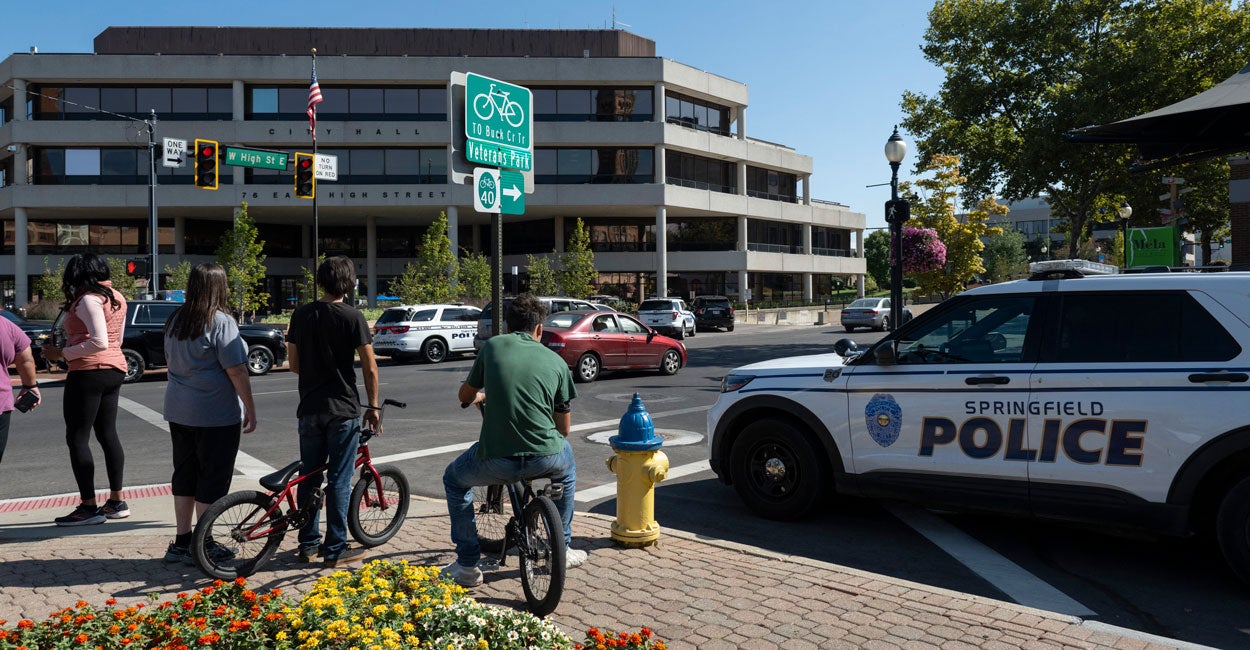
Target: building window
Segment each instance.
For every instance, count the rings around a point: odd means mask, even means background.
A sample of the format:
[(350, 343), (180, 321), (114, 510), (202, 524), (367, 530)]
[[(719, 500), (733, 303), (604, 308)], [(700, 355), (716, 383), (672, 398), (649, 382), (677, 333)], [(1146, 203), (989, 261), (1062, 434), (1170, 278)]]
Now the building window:
[[(317, 106), (318, 119), (324, 120), (346, 121), (351, 120), (389, 121), (447, 121), (447, 101), (445, 87), (328, 87), (322, 83), (323, 102)], [(295, 121), (307, 119), (307, 86), (289, 87), (257, 87), (247, 88), (246, 118), (253, 120), (272, 120)]]
[(729, 109), (709, 102), (688, 97), (675, 93), (667, 93), (665, 97), (666, 122), (724, 135), (729, 135)]
[(652, 148), (623, 148), (604, 147), (600, 148), (539, 148), (535, 150), (534, 166), (535, 184), (607, 184), (616, 183), (625, 184), (650, 183), (654, 182), (653, 153)]
[(802, 228), (800, 224), (752, 219), (748, 219), (748, 239), (747, 248), (752, 251), (799, 254), (803, 253), (802, 240)]
[(540, 254), (551, 253), (555, 247), (555, 231), (553, 222), (548, 220), (522, 222), (506, 221), (503, 225), (503, 251), (504, 255), (529, 254)]
[(38, 120), (88, 120), (147, 119), (154, 110), (160, 120), (232, 120), (232, 89), (227, 86), (181, 86), (169, 87), (147, 86), (61, 86), (30, 85), (30, 92), (38, 94), (32, 104), (31, 118)]
[(667, 236), (666, 245), (668, 251), (731, 251), (736, 249), (736, 218), (699, 217), (697, 218), (677, 218), (669, 219), (666, 224)]
[(733, 163), (670, 150), (666, 152), (666, 183), (671, 184), (710, 190), (726, 193), (736, 193), (736, 167)]
[(751, 166), (747, 166), (747, 194), (752, 197), (791, 202), (797, 202), (797, 176), (793, 174)]
[(812, 254), (824, 256), (847, 257), (853, 257), (850, 244), (850, 231), (817, 226), (812, 226)]
[[(433, 148), (386, 148), (322, 149), (319, 153), (336, 156), (338, 168), (338, 183), (373, 184), (443, 184), (447, 182), (446, 147)], [(257, 168), (248, 168), (244, 171), (247, 184), (280, 185), (290, 185), (294, 182), (292, 170), (273, 170)]]
[[(92, 149), (62, 148), (32, 148), (31, 157), (34, 166), (33, 183), (43, 185), (146, 185), (149, 181), (150, 165), (147, 148), (114, 148)], [(192, 184), (193, 172), (191, 164), (178, 168), (167, 168), (157, 164), (155, 168), (159, 185), (180, 184)], [(220, 175), (220, 183), (229, 185), (233, 177), (227, 172)]]
[(574, 122), (597, 121), (644, 122), (653, 121), (653, 91), (649, 88), (532, 88), (534, 121), (569, 121)]

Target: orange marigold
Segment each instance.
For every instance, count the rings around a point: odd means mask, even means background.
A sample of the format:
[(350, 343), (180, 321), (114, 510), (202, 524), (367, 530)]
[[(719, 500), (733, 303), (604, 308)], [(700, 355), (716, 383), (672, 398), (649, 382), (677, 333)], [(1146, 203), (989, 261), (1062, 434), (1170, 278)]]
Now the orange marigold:
[(108, 633), (114, 635), (120, 633), (120, 626), (116, 625), (111, 625), (108, 629)]
[(244, 586), (246, 583), (246, 579), (243, 577), (237, 577), (234, 581), (235, 584), (240, 586)]
[(75, 636), (74, 641), (79, 644), (83, 644), (87, 642), (89, 638), (87, 634), (83, 633), (79, 633), (79, 634)]
[(117, 600), (114, 598), (110, 597), (104, 602), (108, 606), (112, 606), (116, 604)]
[(17, 625), (18, 629), (29, 629), (33, 627), (34, 623), (32, 620), (26, 619), (20, 619)]
[(76, 609), (77, 608), (82, 608), (88, 606), (87, 602), (83, 600), (78, 600), (75, 604)]

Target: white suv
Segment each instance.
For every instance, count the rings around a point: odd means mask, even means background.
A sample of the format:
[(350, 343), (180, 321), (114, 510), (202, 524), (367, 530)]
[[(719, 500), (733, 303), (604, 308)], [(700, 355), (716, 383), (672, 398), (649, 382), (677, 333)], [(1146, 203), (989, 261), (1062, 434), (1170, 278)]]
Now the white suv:
[(644, 324), (660, 332), (671, 336), (677, 339), (684, 339), (687, 335), (692, 337), (696, 336), (696, 323), (694, 314), (683, 300), (676, 298), (650, 298), (643, 301), (640, 305), (637, 312)]
[(475, 307), (458, 304), (428, 304), (399, 306), (386, 309), (375, 323), (373, 344), (374, 353), (379, 356), (391, 357), (398, 361), (421, 359), (430, 363), (438, 363), (444, 360), (451, 354), (474, 351), (473, 340), (481, 310)]
[(722, 481), (733, 485), (746, 504), (762, 517), (790, 520), (806, 514), (833, 492), (908, 500), (934, 507), (1020, 513), (1113, 527), (1142, 528), (1173, 535), (1212, 533), (1234, 573), (1250, 584), (1250, 273), (1180, 273), (1086, 276), (1070, 271), (1036, 273), (1032, 279), (977, 288), (947, 300), (860, 353), (848, 338), (835, 344), (836, 353), (781, 359), (739, 367), (722, 380), (722, 394), (707, 416), (710, 464)]

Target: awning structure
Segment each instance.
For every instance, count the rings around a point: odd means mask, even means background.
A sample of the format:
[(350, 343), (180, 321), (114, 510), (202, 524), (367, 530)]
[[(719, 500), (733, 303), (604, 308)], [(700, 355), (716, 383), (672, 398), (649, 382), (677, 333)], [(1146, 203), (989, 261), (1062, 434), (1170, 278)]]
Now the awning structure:
[(1146, 171), (1184, 162), (1241, 152), (1250, 151), (1250, 64), (1231, 77), (1200, 94), (1148, 113), (1105, 125), (1083, 127), (1064, 134), (1066, 141), (1077, 143), (1117, 143), (1138, 145), (1139, 159), (1132, 171)]

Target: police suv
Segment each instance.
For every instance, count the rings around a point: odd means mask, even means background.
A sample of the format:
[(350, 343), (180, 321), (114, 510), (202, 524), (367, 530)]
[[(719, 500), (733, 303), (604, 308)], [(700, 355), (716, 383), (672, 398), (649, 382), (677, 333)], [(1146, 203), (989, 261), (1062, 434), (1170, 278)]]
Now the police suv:
[(481, 312), (478, 308), (459, 304), (427, 304), (391, 307), (385, 310), (375, 323), (373, 346), (375, 355), (394, 358), (397, 362), (419, 359), (431, 363), (441, 362), (451, 354), (474, 351), (473, 342)]
[(1236, 575), (1250, 584), (1250, 279), (1250, 272), (1113, 274), (1114, 267), (1059, 261), (1035, 265), (1033, 278), (978, 288), (949, 299), (862, 352), (848, 338), (837, 342), (834, 353), (781, 359), (739, 367), (722, 379), (722, 394), (707, 416), (711, 467), (758, 515), (778, 519), (799, 518), (834, 493), (903, 499), (929, 506), (1045, 517), (1181, 535), (1203, 533), (1213, 536)]

